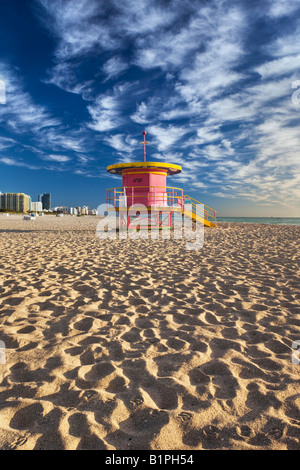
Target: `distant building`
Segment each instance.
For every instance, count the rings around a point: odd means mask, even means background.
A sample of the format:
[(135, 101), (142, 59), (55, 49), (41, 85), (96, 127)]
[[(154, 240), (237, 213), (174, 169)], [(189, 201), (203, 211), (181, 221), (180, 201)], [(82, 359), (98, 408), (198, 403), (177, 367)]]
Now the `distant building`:
[(43, 205), (41, 201), (37, 201), (39, 202), (32, 202), (31, 205), (31, 210), (34, 212), (39, 212), (43, 211)]
[(59, 213), (67, 214), (72, 215), (97, 215), (98, 213), (96, 209), (91, 209), (87, 206), (67, 207), (63, 206), (58, 206), (53, 208), (53, 211)]
[(66, 214), (68, 213), (68, 208), (64, 206), (58, 206), (53, 208), (54, 212), (56, 212)]
[(11, 211), (23, 212), (23, 213), (27, 212), (32, 209), (31, 208), (31, 197), (23, 193), (5, 193), (0, 195), (0, 209)]
[(75, 208), (77, 212), (77, 215), (88, 215), (89, 211), (89, 210), (88, 206), (83, 206), (81, 207), (79, 206)]
[(96, 209), (93, 209), (89, 210), (89, 215), (98, 215), (98, 211)]
[(38, 202), (41, 202), (43, 207), (43, 210), (51, 210), (51, 194), (49, 193), (44, 193), (46, 194), (42, 194), (38, 195)]
[(68, 214), (73, 215), (77, 215), (78, 213), (76, 208), (74, 207), (69, 207), (68, 210)]

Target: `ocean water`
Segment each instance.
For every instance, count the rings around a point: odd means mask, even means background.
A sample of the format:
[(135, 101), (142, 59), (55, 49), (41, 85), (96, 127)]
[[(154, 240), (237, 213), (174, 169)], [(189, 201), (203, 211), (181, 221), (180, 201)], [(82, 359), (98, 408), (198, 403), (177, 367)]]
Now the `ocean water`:
[(300, 218), (292, 217), (294, 218), (282, 217), (228, 217), (217, 217), (217, 222), (243, 223), (262, 224), (288, 225), (300, 225)]

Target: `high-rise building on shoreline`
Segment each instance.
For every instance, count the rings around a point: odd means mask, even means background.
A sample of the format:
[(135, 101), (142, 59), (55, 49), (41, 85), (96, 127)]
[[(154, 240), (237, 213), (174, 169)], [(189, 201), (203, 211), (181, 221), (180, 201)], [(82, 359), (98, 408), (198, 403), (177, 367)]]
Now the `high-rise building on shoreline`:
[(31, 205), (31, 210), (34, 212), (42, 212), (43, 210), (43, 206), (41, 201), (37, 201), (39, 202), (32, 202)]
[(25, 213), (31, 210), (31, 197), (23, 193), (5, 193), (0, 195), (0, 209), (8, 210), (12, 211), (21, 212)]
[[(33, 212), (42, 212), (47, 211), (51, 212), (51, 194), (47, 193), (38, 195), (38, 201), (34, 202), (32, 201), (30, 196), (23, 193), (0, 193), (0, 210), (5, 211), (9, 211), (22, 212), (24, 213), (32, 211)], [(98, 215), (97, 209), (91, 209), (87, 206), (70, 207), (64, 206), (59, 206), (52, 209), (55, 212), (66, 214), (75, 215)]]
[(43, 208), (43, 210), (51, 210), (51, 194), (49, 193), (46, 193), (38, 195), (38, 202), (42, 202)]

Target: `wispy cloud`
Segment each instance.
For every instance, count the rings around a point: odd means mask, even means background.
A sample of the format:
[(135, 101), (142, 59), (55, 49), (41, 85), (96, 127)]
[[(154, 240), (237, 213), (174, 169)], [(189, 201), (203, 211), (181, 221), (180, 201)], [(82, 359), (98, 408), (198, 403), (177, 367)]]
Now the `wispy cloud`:
[(284, 16), (289, 16), (289, 15), (294, 13), (298, 10), (300, 10), (300, 8), (298, 0), (269, 0), (269, 4), (270, 6), (268, 11), (268, 15), (272, 17), (276, 18)]
[(128, 63), (124, 61), (125, 60), (118, 56), (112, 56), (108, 61), (104, 63), (102, 69), (106, 76), (106, 80), (120, 76), (123, 72), (127, 70), (129, 67)]
[(42, 130), (36, 138), (36, 142), (41, 145), (42, 145), (44, 149), (50, 149), (53, 151), (59, 152), (63, 150), (62, 149), (75, 152), (82, 153), (85, 151), (87, 145), (86, 138), (83, 131), (79, 130), (66, 130), (63, 128), (54, 129), (50, 129)]
[(119, 103), (117, 97), (112, 95), (103, 95), (97, 97), (94, 103), (87, 108), (91, 116), (92, 121), (87, 125), (92, 129), (99, 132), (108, 131), (117, 127), (121, 125), (124, 119), (121, 116)]
[(260, 74), (262, 78), (273, 78), (279, 76), (285, 76), (288, 74), (298, 73), (300, 66), (300, 54), (291, 54), (277, 59), (271, 60), (255, 68), (256, 71)]
[(130, 153), (131, 152), (137, 147), (137, 140), (123, 134), (117, 134), (109, 136), (108, 136), (103, 139), (106, 144), (107, 144), (116, 150), (120, 152)]
[(96, 131), (101, 132), (109, 131), (120, 126), (126, 122), (126, 119), (122, 112), (122, 108), (125, 102), (131, 98), (128, 95), (134, 84), (128, 82), (124, 82), (113, 87), (112, 91), (97, 96), (93, 103), (87, 106), (87, 109), (93, 121), (86, 123), (88, 127)]
[(77, 56), (89, 53), (97, 47), (101, 47), (105, 49), (115, 46), (115, 41), (111, 35), (106, 23), (101, 19), (101, 15), (105, 16), (108, 12), (110, 4), (93, 0), (76, 0), (76, 2), (69, 0), (39, 0), (39, 4), (44, 8), (40, 13), (40, 17), (47, 28), (51, 30), (53, 34), (58, 40), (58, 46), (55, 52), (57, 60), (67, 60)]
[(16, 143), (16, 141), (14, 139), (0, 136), (0, 150), (3, 150), (11, 147), (15, 145)]
[[(45, 168), (41, 164), (41, 160), (62, 163), (67, 163), (71, 158), (60, 152), (67, 151), (81, 155), (87, 150), (88, 146), (86, 139), (86, 132), (83, 128), (71, 129), (63, 124), (61, 118), (54, 117), (46, 106), (35, 103), (29, 92), (27, 91), (17, 70), (5, 64), (0, 63), (0, 75), (5, 78), (6, 86), (6, 103), (0, 107), (0, 122), (8, 134), (11, 133), (16, 138), (0, 136), (0, 150), (4, 151), (8, 149), (18, 149), (19, 154), (27, 153), (27, 157), (34, 161), (34, 163), (30, 163), (18, 158), (13, 158), (10, 156), (3, 156), (1, 162), (7, 165), (25, 167), (32, 169)], [(79, 156), (77, 160), (81, 164), (83, 160)], [(26, 136), (26, 140), (22, 141), (24, 136)], [(49, 165), (47, 169), (51, 169)]]
[(34, 103), (34, 102), (29, 93), (25, 91), (24, 86), (18, 74), (5, 64), (0, 63), (0, 76), (4, 78), (6, 85), (6, 103), (2, 106), (0, 106), (0, 121), (6, 126), (14, 131), (19, 132), (26, 130), (33, 132), (39, 131), (44, 128), (58, 126), (61, 122), (59, 118), (53, 117), (45, 107)]
[(170, 125), (166, 126), (152, 125), (148, 126), (149, 132), (154, 138), (154, 143), (157, 147), (159, 151), (163, 151), (168, 149), (177, 142), (185, 135), (191, 130), (187, 127), (183, 126), (176, 126)]
[(85, 100), (89, 100), (93, 93), (93, 87), (92, 89), (93, 80), (87, 80), (82, 82), (78, 81), (78, 78), (76, 74), (76, 65), (71, 62), (60, 62), (48, 70), (46, 77), (42, 81), (46, 84), (54, 85), (60, 88), (65, 91), (79, 95)]
[(60, 155), (50, 154), (51, 155), (47, 155), (43, 158), (46, 160), (62, 163), (67, 162), (70, 160), (70, 157), (64, 155)]
[(39, 167), (28, 163), (21, 160), (16, 160), (15, 158), (7, 157), (0, 157), (0, 162), (6, 165), (10, 166), (23, 167), (33, 170), (38, 170), (39, 168)]
[(145, 102), (141, 102), (137, 107), (137, 108), (135, 112), (131, 114), (130, 118), (135, 122), (139, 124), (145, 124), (150, 122), (151, 120), (151, 111), (149, 111), (149, 108)]

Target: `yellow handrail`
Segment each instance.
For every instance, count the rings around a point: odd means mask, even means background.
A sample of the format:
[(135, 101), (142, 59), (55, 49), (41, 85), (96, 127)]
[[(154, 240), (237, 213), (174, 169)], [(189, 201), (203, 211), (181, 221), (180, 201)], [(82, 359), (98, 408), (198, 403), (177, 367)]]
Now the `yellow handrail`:
[[(198, 204), (201, 204), (200, 201), (197, 200), (187, 195), (183, 196), (186, 197), (186, 198), (194, 201)], [(216, 211), (208, 206), (205, 205), (203, 206), (213, 211), (213, 212), (217, 212)]]
[[(186, 197), (188, 199), (193, 199), (191, 200), (196, 201), (197, 204), (203, 204), (199, 201), (196, 200), (198, 199), (195, 199), (186, 195), (183, 197)], [(210, 207), (209, 207), (204, 204), (203, 205), (203, 206), (210, 210), (214, 212), (218, 212), (216, 211)], [(197, 205), (193, 203), (193, 202), (190, 204), (192, 204)]]
[[(194, 212), (197, 204), (201, 204), (204, 208), (204, 214), (207, 220), (210, 218), (216, 220), (216, 213), (218, 212), (197, 200), (185, 194), (184, 196), (182, 188), (163, 186), (152, 186), (148, 185), (146, 186), (133, 186), (119, 187), (111, 188), (107, 189), (107, 201), (113, 200), (114, 204), (120, 201), (120, 196), (118, 197), (117, 195), (121, 194), (124, 195), (125, 193), (128, 198), (133, 197), (136, 199), (150, 195), (155, 196), (155, 190), (158, 189), (164, 189), (165, 191), (162, 198), (169, 200), (173, 200), (173, 206), (175, 201), (179, 202), (186, 199), (189, 200), (192, 206), (192, 212)], [(163, 195), (158, 193), (156, 196), (159, 201)], [(148, 188), (148, 192), (142, 192), (138, 190)], [(132, 189), (136, 190), (128, 194), (126, 190)], [(174, 191), (180, 191), (182, 195), (175, 194), (174, 195)], [(112, 195), (108, 194), (113, 191)], [(150, 192), (152, 188), (154, 191)], [(170, 192), (173, 191), (173, 194)], [(182, 202), (179, 203), (182, 205)], [(208, 212), (211, 211), (212, 213)]]
[[(176, 196), (166, 194), (166, 196), (165, 197), (162, 193), (161, 195), (157, 195), (158, 198), (162, 198), (163, 197), (167, 199), (183, 199), (183, 197), (179, 196), (176, 195)], [(136, 194), (135, 193), (134, 198), (146, 197), (150, 193), (139, 193), (138, 195)], [(107, 199), (112, 199), (119, 200), (119, 198), (114, 196), (108, 196)], [(127, 197), (131, 198), (131, 195), (127, 195)]]
[[(210, 210), (214, 213), (217, 211), (213, 211), (215, 210), (209, 208), (209, 207), (204, 205), (205, 204), (201, 204), (200, 201), (198, 204), (203, 205), (204, 208), (206, 208)], [(195, 207), (198, 205), (193, 203), (190, 204), (194, 207)], [(212, 215), (207, 211), (209, 210), (204, 210), (204, 212), (205, 212), (210, 215)]]
[(107, 191), (111, 191), (121, 189), (123, 189), (122, 194), (124, 191), (124, 189), (130, 189), (134, 188), (135, 189), (146, 188), (150, 188), (169, 189), (183, 191), (182, 188), (171, 187), (165, 186), (152, 186), (146, 185), (148, 186), (131, 186), (111, 188), (108, 188)]

